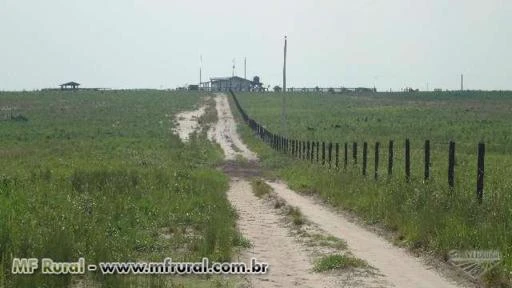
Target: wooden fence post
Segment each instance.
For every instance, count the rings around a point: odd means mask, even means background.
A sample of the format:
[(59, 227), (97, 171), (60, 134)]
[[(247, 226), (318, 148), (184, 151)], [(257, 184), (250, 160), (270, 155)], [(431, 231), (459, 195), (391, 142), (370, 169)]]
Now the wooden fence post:
[(308, 141), (304, 141), (304, 152), (303, 159), (306, 160), (308, 159), (308, 145), (307, 147)]
[(357, 163), (357, 142), (354, 142), (353, 145), (353, 160), (355, 166)]
[(393, 144), (394, 144), (393, 140), (390, 140), (389, 143), (388, 160), (388, 176), (391, 176), (393, 172), (393, 166), (394, 154), (394, 150)]
[(366, 176), (367, 164), (367, 153), (368, 147), (367, 142), (364, 142), (363, 145), (363, 163), (362, 172), (363, 176)]
[(410, 143), (409, 139), (406, 139), (405, 144), (405, 167), (406, 181), (409, 182), (410, 180), (411, 175), (410, 170)]
[(309, 160), (310, 160), (310, 155), (311, 149), (310, 151), (311, 147), (310, 145), (311, 145), (310, 141), (307, 141), (307, 148), (306, 159)]
[(346, 141), (344, 144), (344, 167), (345, 171), (347, 169), (348, 159), (348, 144)]
[(453, 189), (454, 188), (455, 168), (455, 142), (451, 141), (450, 140), (449, 149), (448, 169), (448, 183), (451, 189), (452, 188)]
[(430, 141), (428, 140), (425, 141), (424, 151), (425, 155), (424, 156), (424, 180), (427, 181), (430, 177)]
[(306, 154), (306, 141), (303, 141), (303, 148), (302, 155), (302, 159), (305, 160), (307, 155)]
[(303, 160), (305, 156), (305, 149), (306, 151), (305, 143), (307, 142), (303, 141), (299, 141), (301, 142), (300, 145), (301, 145), (300, 148), (301, 154), (300, 159)]
[(299, 140), (298, 143), (298, 148), (297, 146), (298, 152), (298, 156), (297, 156), (299, 160), (302, 159), (302, 143), (304, 142)]
[(314, 157), (315, 153), (314, 155), (315, 147), (315, 141), (311, 141), (311, 145), (310, 160), (312, 164), (314, 161)]
[(329, 142), (328, 147), (328, 158), (329, 168), (331, 168), (332, 158), (332, 142)]
[(303, 144), (304, 145), (303, 148), (303, 160), (306, 160), (308, 155), (307, 154), (308, 150), (307, 147), (308, 149), (307, 145), (307, 141), (304, 141)]
[(311, 156), (310, 154), (311, 159), (310, 159), (312, 163), (314, 161), (314, 157), (315, 145), (315, 141), (311, 141)]
[(485, 148), (485, 144), (483, 143), (479, 143), (478, 145), (478, 149), (477, 178), (477, 198), (480, 204), (481, 203), (482, 203), (483, 198), (484, 178), (484, 168)]
[(318, 163), (319, 161), (319, 141), (317, 141), (316, 144), (316, 159)]
[(335, 150), (335, 167), (338, 168), (339, 168), (339, 143), (336, 143)]
[(380, 143), (378, 142), (376, 142), (375, 147), (375, 163), (374, 168), (375, 166), (374, 173), (374, 177), (376, 181), (378, 179), (378, 175), (379, 159), (379, 155)]
[(298, 159), (301, 159), (302, 155), (302, 141), (298, 141)]
[(325, 152), (326, 152), (325, 149), (325, 142), (322, 142), (322, 165), (325, 165), (325, 155), (326, 157)]
[(295, 155), (295, 140), (292, 140), (291, 145), (291, 151), (293, 158)]

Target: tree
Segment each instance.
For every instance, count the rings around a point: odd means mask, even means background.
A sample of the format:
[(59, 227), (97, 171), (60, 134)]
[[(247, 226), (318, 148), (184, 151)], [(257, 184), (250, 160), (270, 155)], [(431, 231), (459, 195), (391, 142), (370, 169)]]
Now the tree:
[(254, 76), (251, 85), (251, 90), (254, 91), (263, 91), (263, 83), (260, 82), (260, 77), (258, 76)]

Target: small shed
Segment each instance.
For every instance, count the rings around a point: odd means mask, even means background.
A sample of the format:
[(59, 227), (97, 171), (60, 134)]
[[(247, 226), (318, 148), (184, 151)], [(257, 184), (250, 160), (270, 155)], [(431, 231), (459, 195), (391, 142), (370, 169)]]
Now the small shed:
[(188, 90), (191, 91), (198, 91), (199, 89), (199, 85), (193, 84), (189, 85), (188, 86)]
[(67, 82), (69, 83), (65, 83), (58, 86), (60, 86), (62, 90), (74, 90), (79, 89), (77, 88), (81, 85), (79, 83), (73, 82)]
[(236, 76), (232, 77), (225, 77), (211, 78), (210, 83), (212, 91), (229, 91), (229, 89), (236, 91), (250, 91), (253, 84), (252, 81)]
[(223, 91), (225, 92), (230, 90), (237, 91), (265, 91), (265, 88), (263, 88), (263, 83), (260, 82), (260, 78), (256, 75), (253, 79), (253, 81), (243, 78), (236, 76), (231, 77), (220, 77), (210, 78), (210, 81), (206, 82), (201, 82), (198, 89), (204, 91)]

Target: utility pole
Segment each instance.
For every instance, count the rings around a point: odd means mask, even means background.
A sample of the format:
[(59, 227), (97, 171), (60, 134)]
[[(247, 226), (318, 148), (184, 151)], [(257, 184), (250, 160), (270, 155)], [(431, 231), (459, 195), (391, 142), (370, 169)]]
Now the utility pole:
[(283, 75), (283, 92), (286, 92), (286, 70), (287, 46), (287, 36), (285, 36), (284, 51), (284, 58)]
[(461, 75), (461, 81), (460, 79), (461, 85), (461, 91), (464, 91), (464, 77), (462, 73)]
[(247, 60), (245, 56), (244, 61), (244, 79), (247, 79), (246, 69), (247, 65)]
[(232, 63), (233, 61), (232, 72), (232, 77), (236, 76), (235, 75), (235, 58), (233, 58), (233, 59)]
[(286, 116), (286, 69), (287, 46), (287, 36), (285, 36), (284, 51), (284, 56), (283, 77), (283, 81), (282, 102), (282, 114), (281, 116), (282, 126), (281, 128), (284, 136), (287, 137), (287, 133)]
[(199, 83), (199, 87), (201, 86), (202, 80), (202, 55), (200, 55), (200, 64), (199, 79), (200, 77), (199, 81), (200, 79)]

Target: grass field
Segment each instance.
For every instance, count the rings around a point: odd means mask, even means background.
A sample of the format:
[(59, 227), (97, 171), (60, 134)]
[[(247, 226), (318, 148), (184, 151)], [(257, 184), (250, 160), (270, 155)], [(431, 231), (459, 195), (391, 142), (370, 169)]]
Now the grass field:
[[(222, 279), (195, 277), (103, 276), (98, 272), (81, 277), (40, 275), (11, 275), (12, 257), (49, 257), (56, 261), (76, 261), (83, 256), (90, 265), (102, 261), (161, 261), (166, 257), (172, 257), (174, 261), (197, 261), (207, 256), (213, 261), (230, 260), (240, 239), (235, 227), (235, 213), (224, 195), (228, 185), (227, 177), (214, 168), (223, 157), (219, 149), (206, 140), (204, 133), (197, 135), (186, 145), (171, 133), (174, 114), (179, 111), (192, 109), (204, 95), (189, 93), (154, 91), (59, 92), (0, 93), (0, 108), (16, 107), (14, 117), (0, 115), (0, 264), (0, 287), (208, 287), (229, 285)], [(206, 122), (216, 119), (201, 119)]]
[[(361, 176), (361, 161), (355, 166), (350, 161), (348, 171), (339, 171), (335, 169), (319, 169), (318, 165), (292, 159), (274, 152), (254, 137), (248, 127), (240, 127), (243, 137), (260, 156), (264, 165), (288, 181), (292, 187), (300, 191), (319, 195), (329, 203), (359, 213), (368, 223), (379, 223), (396, 232), (396, 242), (416, 249), (432, 251), (444, 258), (451, 249), (496, 249), (502, 252), (503, 259), (501, 268), (487, 275), (486, 281), (493, 283), (507, 283), (512, 266), (512, 180), (509, 176), (512, 172), (512, 149), (510, 124), (512, 120), (512, 92), (446, 92), (442, 93), (385, 93), (345, 95), (322, 93), (315, 94), (287, 93), (287, 131), (283, 131), (281, 123), (281, 94), (271, 93), (237, 93), (237, 98), (248, 115), (274, 133), (286, 135), (291, 139), (323, 141), (341, 144), (340, 162), (343, 163), (343, 143), (359, 143), (359, 160), (363, 141), (369, 142), (368, 166), (369, 176), (365, 178)], [(479, 204), (476, 199), (477, 145), (481, 141), (486, 142), (486, 174), (483, 204)], [(448, 155), (448, 143), (451, 139), (456, 142), (455, 190), (451, 191), (447, 183)], [(432, 152), (432, 179), (427, 182), (423, 182), (423, 144), (426, 139), (431, 140)], [(410, 138), (412, 153), (412, 182), (406, 183), (404, 175), (404, 140)], [(386, 177), (388, 140), (395, 140), (395, 164), (393, 177)], [(379, 180), (373, 180), (373, 147), (377, 141), (381, 143), (381, 163), (379, 169)]]

